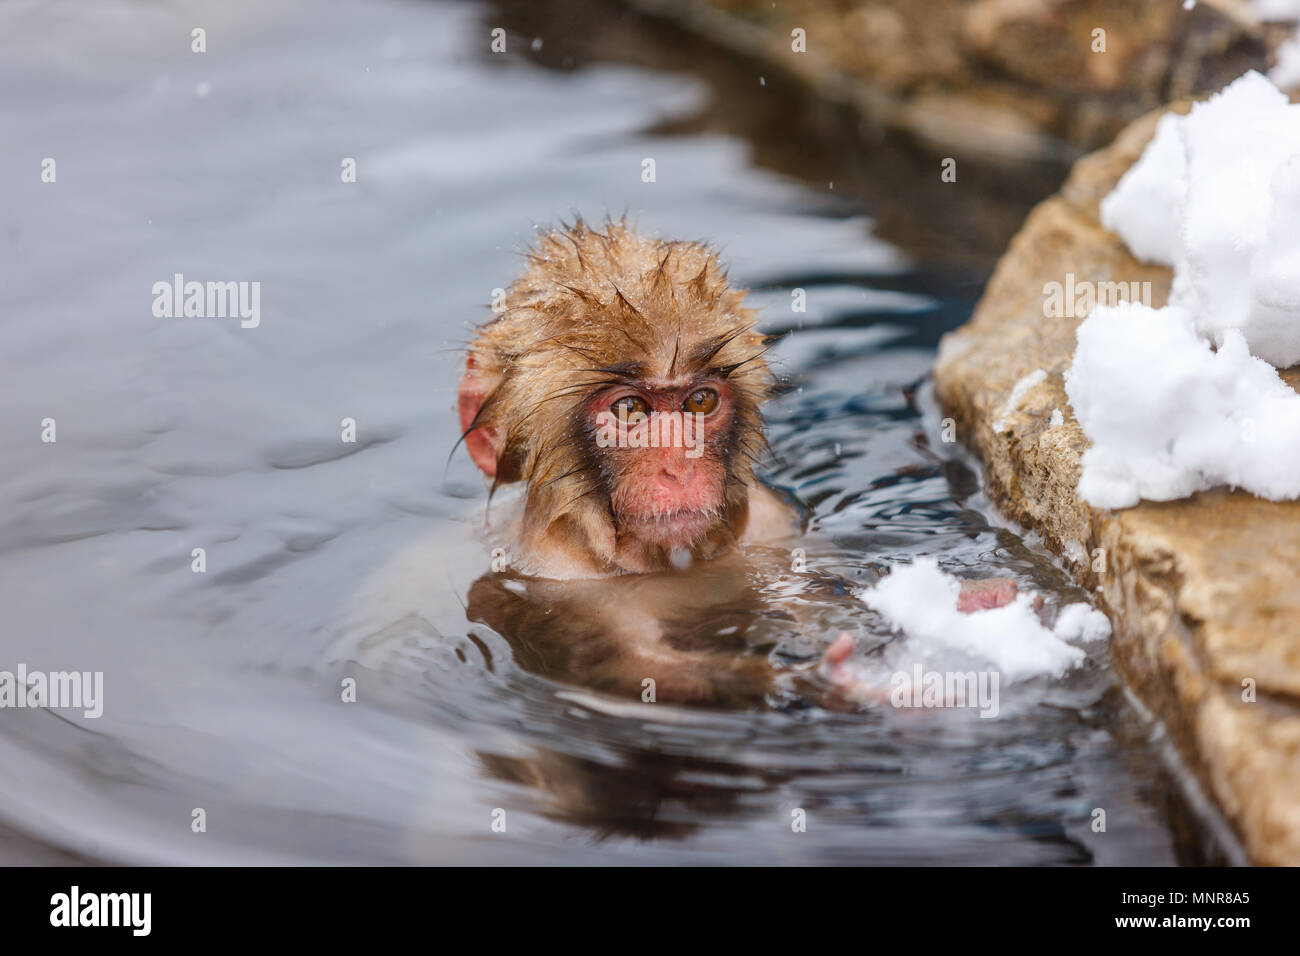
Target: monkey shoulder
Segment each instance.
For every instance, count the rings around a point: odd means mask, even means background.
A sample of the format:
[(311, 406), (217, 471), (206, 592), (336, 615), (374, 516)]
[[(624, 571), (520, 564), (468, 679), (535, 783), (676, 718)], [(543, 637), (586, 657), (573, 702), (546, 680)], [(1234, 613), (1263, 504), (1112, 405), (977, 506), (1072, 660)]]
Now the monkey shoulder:
[(804, 522), (801, 510), (795, 501), (784, 493), (757, 481), (750, 489), (746, 526), (740, 540), (742, 544), (770, 544), (801, 536), (804, 531)]

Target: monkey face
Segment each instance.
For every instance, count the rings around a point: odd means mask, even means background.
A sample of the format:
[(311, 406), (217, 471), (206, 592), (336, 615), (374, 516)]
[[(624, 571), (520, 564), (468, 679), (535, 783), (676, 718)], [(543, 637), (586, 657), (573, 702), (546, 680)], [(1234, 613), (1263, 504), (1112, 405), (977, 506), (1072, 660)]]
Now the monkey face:
[(618, 573), (676, 566), (683, 547), (701, 559), (722, 553), (743, 529), (755, 480), (751, 465), (765, 447), (760, 410), (772, 384), (764, 337), (754, 329), (755, 314), (743, 306), (744, 292), (730, 286), (713, 250), (698, 243), (650, 240), (618, 221), (597, 232), (580, 223), (543, 235), (529, 258), (530, 268), (510, 286), (506, 311), (480, 328), (470, 350), (457, 399), (463, 438), (473, 459), (496, 486), (518, 482), (526, 486), (522, 520), (515, 547), (540, 574), (563, 564), (576, 573)]
[(722, 378), (713, 376), (656, 386), (638, 382), (598, 389), (585, 405), (585, 415), (596, 451), (591, 454), (602, 456), (602, 473), (618, 533), (667, 550), (689, 548), (724, 519), (727, 481), (726, 456), (734, 421), (735, 390)]

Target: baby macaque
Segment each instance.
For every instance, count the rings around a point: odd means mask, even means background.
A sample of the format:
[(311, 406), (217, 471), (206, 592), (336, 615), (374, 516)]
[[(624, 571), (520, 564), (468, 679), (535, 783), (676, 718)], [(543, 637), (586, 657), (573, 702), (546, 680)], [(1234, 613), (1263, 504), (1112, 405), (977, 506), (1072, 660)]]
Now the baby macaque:
[(718, 556), (741, 543), (778, 538), (799, 530), (794, 512), (754, 477), (753, 462), (765, 447), (760, 412), (774, 379), (764, 358), (765, 338), (753, 329), (755, 314), (742, 306), (744, 292), (731, 288), (714, 252), (701, 244), (643, 239), (620, 221), (599, 232), (579, 224), (544, 235), (528, 258), (530, 267), (507, 291), (505, 313), (479, 328), (457, 396), (464, 440), (476, 465), (498, 485), (520, 481), (525, 486), (523, 506), (510, 536), (512, 565), (524, 573), (551, 578), (593, 577), (667, 569)]
[[(709, 602), (760, 617), (765, 606), (739, 553), (801, 534), (798, 509), (756, 478), (753, 464), (766, 447), (760, 411), (775, 382), (753, 312), (743, 305), (745, 293), (731, 286), (715, 252), (701, 243), (647, 239), (620, 220), (595, 230), (580, 223), (542, 235), (528, 258), (528, 269), (508, 288), (503, 312), (476, 331), (457, 396), (460, 422), (468, 452), (493, 486), (522, 485), (520, 502), (503, 530), (510, 575), (487, 575), (471, 590), (469, 614), (508, 637), (521, 665), (563, 680), (617, 693), (640, 693), (646, 677), (656, 680), (662, 696), (699, 702), (761, 700), (772, 673), (765, 657), (739, 654), (734, 644), (744, 627), (717, 628), (731, 640), (701, 641), (697, 625), (710, 616)], [(1016, 596), (1013, 582), (984, 582), (962, 595), (962, 610), (1000, 606)], [(695, 626), (691, 640), (681, 638), (683, 616)], [(834, 647), (837, 662), (847, 653), (843, 640)], [(637, 576), (657, 572), (665, 576), (638, 582)]]

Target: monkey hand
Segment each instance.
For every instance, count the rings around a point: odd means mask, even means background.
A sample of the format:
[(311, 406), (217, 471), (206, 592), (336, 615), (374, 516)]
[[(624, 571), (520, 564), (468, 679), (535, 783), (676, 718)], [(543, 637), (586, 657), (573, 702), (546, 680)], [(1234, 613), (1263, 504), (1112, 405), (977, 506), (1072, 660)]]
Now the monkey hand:
[[(889, 700), (889, 689), (879, 684), (864, 680), (850, 660), (856, 641), (848, 631), (840, 632), (824, 653), (818, 667), (818, 674), (830, 684), (841, 697), (854, 702), (879, 702)], [(1018, 595), (1018, 585), (1010, 577), (963, 581), (957, 601), (957, 609), (964, 614), (1003, 607), (1013, 602)], [(1035, 596), (1034, 605), (1036, 610), (1042, 607), (1042, 596)]]

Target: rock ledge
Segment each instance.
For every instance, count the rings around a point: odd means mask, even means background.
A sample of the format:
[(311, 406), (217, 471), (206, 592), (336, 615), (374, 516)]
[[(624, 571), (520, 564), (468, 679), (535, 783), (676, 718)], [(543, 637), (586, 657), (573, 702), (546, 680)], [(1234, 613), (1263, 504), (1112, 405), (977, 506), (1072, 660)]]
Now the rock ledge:
[[(1045, 318), (1046, 282), (1151, 282), (1151, 305), (1164, 305), (1171, 277), (1167, 269), (1140, 264), (1098, 221), (1098, 204), (1140, 154), (1155, 129), (1156, 114), (1128, 126), (1114, 144), (1079, 161), (1061, 191), (1035, 208), (1003, 257), (969, 323), (942, 339), (935, 371), (937, 396), (959, 436), (985, 463), (987, 496), (1008, 517), (1039, 532), (1048, 546), (1066, 558), (1112, 620), (1114, 651), (1123, 673), (1140, 698), (1164, 721), (1182, 756), (1236, 830), (1254, 862), (1300, 866), (1300, 502), (1272, 503), (1238, 491), (1218, 490), (1114, 512), (1095, 509), (1075, 495), (1086, 440), (1071, 411), (1062, 385), (1081, 317)], [(1041, 368), (1046, 376), (1026, 389), (1013, 409), (1006, 406), (1014, 388)], [(1294, 389), (1300, 382), (1300, 366), (1283, 374)], [(1252, 681), (1256, 700), (1243, 700)], [(1054, 410), (1060, 409), (1062, 424), (1052, 425)]]

